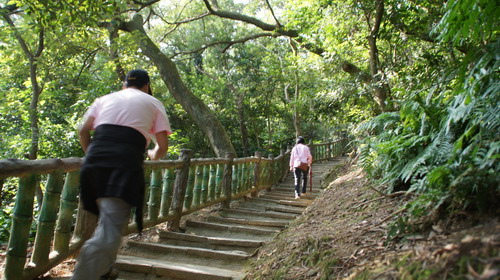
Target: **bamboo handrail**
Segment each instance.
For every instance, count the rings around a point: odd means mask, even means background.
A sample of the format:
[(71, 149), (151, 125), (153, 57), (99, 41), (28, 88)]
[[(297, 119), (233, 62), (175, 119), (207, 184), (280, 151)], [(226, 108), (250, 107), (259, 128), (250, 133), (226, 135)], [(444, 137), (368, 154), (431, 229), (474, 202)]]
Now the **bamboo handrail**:
[[(85, 211), (79, 211), (80, 207), (78, 200), (79, 170), (82, 163), (82, 158), (67, 158), (63, 159), (25, 160), (10, 159), (0, 161), (0, 182), (4, 183), (11, 178), (19, 178), (19, 187), (16, 197), (3, 279), (8, 280), (30, 280), (46, 272), (69, 257), (80, 249), (88, 235), (85, 229), (92, 229), (95, 224), (95, 216)], [(258, 151), (253, 157), (235, 158), (233, 154), (229, 154), (224, 158), (191, 158), (192, 151), (182, 150), (178, 160), (170, 160), (148, 161), (144, 163), (147, 184), (146, 189), (144, 227), (151, 227), (168, 221), (169, 230), (178, 231), (181, 217), (206, 207), (221, 203), (223, 207), (230, 207), (230, 201), (250, 194), (255, 197), (260, 190), (267, 189), (283, 180), (288, 173), (290, 152), (282, 151), (278, 158), (271, 155), (264, 159)], [(340, 139), (332, 142), (309, 145), (315, 161), (327, 160), (340, 155), (346, 151), (347, 139)], [(36, 220), (33, 216), (35, 188), (37, 183), (46, 184), (43, 204)], [(31, 259), (28, 254), (30, 228), (36, 224), (37, 229)], [(132, 221), (125, 230), (124, 234), (135, 232), (137, 227)]]

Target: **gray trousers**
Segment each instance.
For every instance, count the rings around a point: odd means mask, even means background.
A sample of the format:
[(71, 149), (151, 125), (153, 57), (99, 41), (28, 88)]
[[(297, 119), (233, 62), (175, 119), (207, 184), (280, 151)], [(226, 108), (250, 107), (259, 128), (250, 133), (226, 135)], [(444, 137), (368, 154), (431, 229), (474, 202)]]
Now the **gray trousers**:
[(123, 200), (118, 198), (99, 198), (97, 202), (99, 209), (99, 220), (96, 228), (91, 238), (85, 242), (81, 249), (77, 264), (71, 280), (99, 280), (100, 277), (110, 271), (112, 265), (115, 263), (118, 250), (121, 244), (122, 232), (124, 225), (128, 222), (130, 214), (131, 206)]

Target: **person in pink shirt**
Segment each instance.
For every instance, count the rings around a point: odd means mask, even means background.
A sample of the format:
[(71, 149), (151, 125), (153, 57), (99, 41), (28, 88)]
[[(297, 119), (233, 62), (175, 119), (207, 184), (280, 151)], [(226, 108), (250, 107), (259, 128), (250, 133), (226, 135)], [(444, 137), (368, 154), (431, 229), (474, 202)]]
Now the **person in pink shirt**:
[(299, 136), (296, 141), (296, 144), (292, 150), (291, 153), (289, 165), (290, 165), (290, 171), (294, 172), (295, 199), (300, 198), (301, 192), (301, 184), (302, 186), (302, 193), (306, 193), (307, 181), (308, 172), (313, 160), (309, 147), (305, 145), (305, 141), (303, 137)]
[[(81, 146), (86, 154), (80, 172), (80, 198), (85, 210), (98, 215), (98, 224), (92, 237), (85, 242), (80, 252), (72, 280), (117, 279), (117, 271), (112, 268), (121, 242), (123, 228), (128, 223), (131, 209), (135, 207), (135, 220), (140, 233), (142, 229), (143, 208), (145, 185), (143, 163), (147, 147), (152, 139), (156, 142), (155, 148), (147, 150), (148, 157), (153, 160), (159, 159), (165, 155), (168, 149), (168, 137), (171, 133), (169, 121), (162, 103), (152, 96), (149, 75), (145, 70), (132, 70), (127, 74), (123, 90), (106, 95), (95, 100), (86, 113), (79, 131)], [(95, 132), (92, 138), (90, 133), (93, 129)]]

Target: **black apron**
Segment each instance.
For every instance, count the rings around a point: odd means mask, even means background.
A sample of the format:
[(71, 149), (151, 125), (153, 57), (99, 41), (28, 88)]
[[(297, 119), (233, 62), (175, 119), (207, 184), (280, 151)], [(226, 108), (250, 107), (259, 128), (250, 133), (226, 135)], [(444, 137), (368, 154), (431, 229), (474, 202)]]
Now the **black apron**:
[(99, 211), (96, 200), (102, 197), (108, 197), (121, 198), (132, 206), (136, 208), (135, 219), (139, 232), (142, 231), (143, 224), (142, 219), (145, 185), (143, 166), (146, 142), (145, 137), (138, 131), (132, 128), (123, 126), (105, 124), (97, 127), (92, 141), (88, 148), (80, 173), (80, 195), (85, 209), (99, 216)]

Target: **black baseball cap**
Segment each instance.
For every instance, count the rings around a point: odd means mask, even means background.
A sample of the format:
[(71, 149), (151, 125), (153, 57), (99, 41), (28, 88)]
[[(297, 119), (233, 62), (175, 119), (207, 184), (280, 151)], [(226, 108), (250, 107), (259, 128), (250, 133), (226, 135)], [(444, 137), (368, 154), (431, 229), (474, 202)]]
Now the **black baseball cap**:
[(145, 70), (139, 69), (135, 69), (127, 73), (125, 80), (125, 86), (128, 87), (132, 87), (141, 88), (145, 85), (150, 83), (150, 78), (148, 74)]

